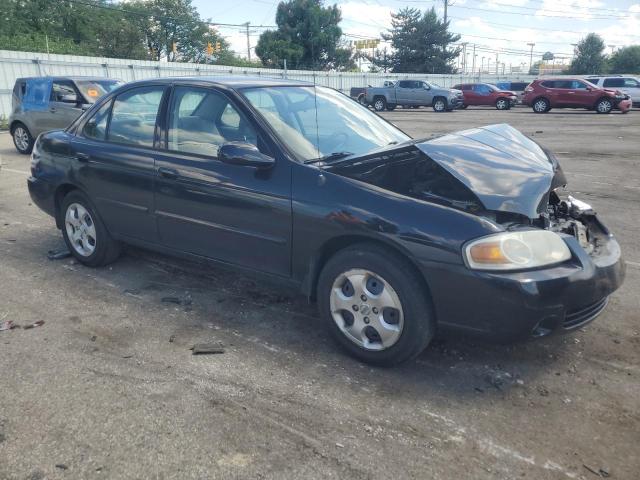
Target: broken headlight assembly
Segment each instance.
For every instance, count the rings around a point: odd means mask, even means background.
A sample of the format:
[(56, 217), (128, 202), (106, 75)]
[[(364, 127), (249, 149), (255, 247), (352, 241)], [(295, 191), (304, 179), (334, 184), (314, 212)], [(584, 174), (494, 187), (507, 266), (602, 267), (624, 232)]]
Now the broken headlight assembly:
[(511, 270), (531, 269), (560, 263), (571, 258), (571, 252), (561, 237), (556, 233), (546, 230), (524, 230), (522, 231), (504, 232), (487, 236), (469, 242), (463, 249), (465, 259), (468, 266), (473, 269), (506, 271)]

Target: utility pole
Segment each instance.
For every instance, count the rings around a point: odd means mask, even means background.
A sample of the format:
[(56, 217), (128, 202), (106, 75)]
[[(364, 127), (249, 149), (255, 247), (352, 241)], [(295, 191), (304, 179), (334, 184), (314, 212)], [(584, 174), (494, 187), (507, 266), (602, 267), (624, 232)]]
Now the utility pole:
[(473, 45), (472, 64), (472, 74), (475, 74), (476, 56), (477, 57), (476, 53), (475, 52), (476, 46), (475, 42)]
[(446, 24), (448, 16), (447, 14), (448, 0), (443, 0), (444, 6), (444, 23)]
[(615, 50), (616, 45), (609, 45), (607, 46), (611, 48), (611, 54), (613, 54)]
[(249, 30), (250, 22), (247, 22), (244, 24), (246, 28), (247, 49), (247, 55), (249, 62), (251, 59), (251, 55), (250, 50), (251, 52), (250, 37)]
[(462, 72), (463, 74), (466, 73), (466, 66), (467, 68), (466, 61), (466, 47), (468, 43), (469, 42), (462, 42), (461, 44), (463, 48), (462, 53)]
[(499, 69), (498, 71), (499, 65), (499, 55), (500, 54), (496, 53), (496, 75), (500, 74), (499, 73)]
[(532, 66), (533, 48), (535, 45), (535, 43), (527, 43), (527, 45), (531, 47), (530, 54), (530, 59), (529, 72), (531, 72)]

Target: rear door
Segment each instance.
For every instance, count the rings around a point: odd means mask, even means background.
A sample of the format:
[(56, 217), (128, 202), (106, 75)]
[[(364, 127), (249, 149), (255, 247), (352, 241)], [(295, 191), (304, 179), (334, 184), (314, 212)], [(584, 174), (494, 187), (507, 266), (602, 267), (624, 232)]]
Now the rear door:
[(276, 164), (267, 170), (224, 163), (218, 159), (218, 148), (226, 142), (241, 142), (256, 145), (265, 155), (274, 156), (258, 127), (242, 110), (229, 94), (215, 88), (181, 85), (174, 87), (168, 111), (166, 149), (158, 155), (155, 197), (155, 209), (161, 243), (168, 247), (230, 263), (284, 276), (290, 276), (291, 221), (291, 168), (288, 160), (276, 157)]
[(20, 108), (22, 115), (22, 119), (34, 138), (42, 132), (51, 129), (47, 127), (49, 118), (49, 102), (52, 85), (52, 78), (30, 78), (25, 81), (25, 91)]
[(411, 105), (412, 99), (413, 81), (407, 80), (400, 80), (396, 85), (395, 89), (396, 99), (396, 103), (399, 105)]
[(158, 116), (167, 87), (160, 84), (128, 89), (100, 107), (84, 124), (81, 131), (72, 142), (71, 148), (74, 159), (74, 173), (79, 184), (90, 197), (110, 232), (127, 239), (158, 243), (157, 228), (153, 212), (155, 169), (155, 155), (154, 144), (159, 141)]

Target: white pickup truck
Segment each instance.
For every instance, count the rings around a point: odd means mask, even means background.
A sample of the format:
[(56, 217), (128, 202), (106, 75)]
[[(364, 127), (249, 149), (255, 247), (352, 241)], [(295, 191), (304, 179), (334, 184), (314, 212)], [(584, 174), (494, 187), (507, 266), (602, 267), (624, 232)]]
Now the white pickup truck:
[(398, 105), (407, 107), (430, 106), (437, 112), (449, 111), (461, 107), (463, 103), (463, 94), (461, 90), (449, 89), (441, 87), (435, 84), (419, 80), (400, 80), (391, 86), (385, 87), (370, 87), (365, 89), (365, 101), (368, 105), (372, 105), (376, 111), (391, 110), (395, 109)]

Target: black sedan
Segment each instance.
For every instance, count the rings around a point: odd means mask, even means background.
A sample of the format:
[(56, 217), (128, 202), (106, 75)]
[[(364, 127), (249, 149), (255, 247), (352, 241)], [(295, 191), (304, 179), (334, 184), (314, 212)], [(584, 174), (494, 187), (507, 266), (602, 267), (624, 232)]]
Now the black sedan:
[(288, 281), (318, 303), (321, 316), (336, 340), (357, 358), (383, 366), (415, 357), (427, 346), (438, 328), (451, 328), (503, 340), (539, 337), (584, 326), (604, 309), (608, 298), (623, 282), (624, 268), (618, 243), (588, 205), (565, 194), (565, 178), (554, 156), (508, 125), (487, 126), (427, 140), (415, 140), (348, 97), (331, 89), (294, 81), (235, 78), (175, 78), (130, 83), (105, 96), (66, 130), (40, 134), (33, 151), (29, 189), (35, 204), (54, 217), (72, 254), (83, 264), (97, 268), (117, 259), (123, 242), (190, 258), (202, 258), (259, 271)]

